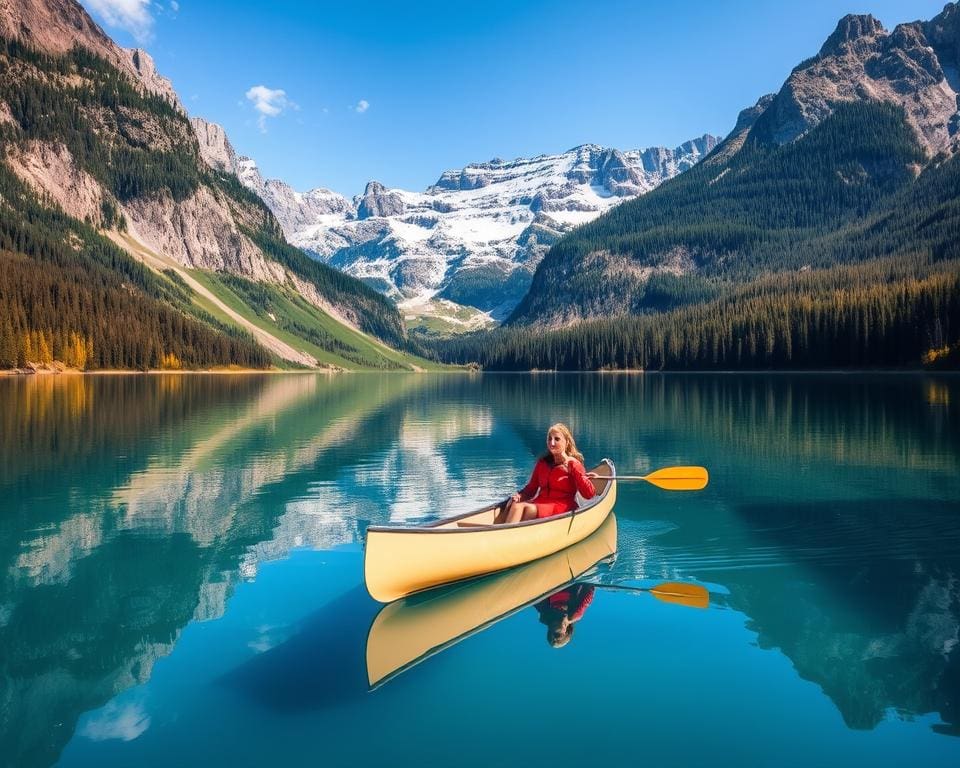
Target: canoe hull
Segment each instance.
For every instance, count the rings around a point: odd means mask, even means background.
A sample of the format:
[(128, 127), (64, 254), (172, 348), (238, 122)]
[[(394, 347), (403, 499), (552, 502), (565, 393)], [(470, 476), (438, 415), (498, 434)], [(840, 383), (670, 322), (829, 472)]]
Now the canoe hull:
[(616, 481), (602, 479), (616, 474), (612, 462), (605, 460), (593, 470), (602, 476), (596, 482), (598, 495), (576, 511), (548, 518), (509, 525), (491, 525), (500, 507), (495, 505), (423, 527), (369, 527), (367, 534), (364, 558), (365, 583), (370, 596), (381, 602), (387, 602), (440, 585), (488, 574), (541, 558), (577, 543), (596, 531), (608, 516), (616, 501)]

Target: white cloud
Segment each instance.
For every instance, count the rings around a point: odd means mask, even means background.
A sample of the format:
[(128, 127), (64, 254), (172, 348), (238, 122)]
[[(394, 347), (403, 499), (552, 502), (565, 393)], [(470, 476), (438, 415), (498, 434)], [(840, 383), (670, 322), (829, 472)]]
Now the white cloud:
[(139, 43), (143, 44), (151, 41), (154, 19), (149, 10), (151, 4), (150, 0), (85, 0), (85, 4), (109, 26), (123, 29), (129, 32)]
[(178, 12), (180, 8), (179, 3), (175, 0), (171, 0), (170, 4), (170, 8), (175, 12)]
[(354, 108), (357, 113), (362, 113), (366, 112), (369, 108), (369, 102), (363, 99), (361, 99)]
[(266, 117), (275, 117), (279, 115), (287, 108), (297, 109), (297, 105), (287, 99), (285, 90), (279, 89), (271, 89), (260, 84), (249, 89), (246, 93), (246, 97), (253, 105), (255, 110), (260, 113), (258, 124), (262, 132), (266, 133)]

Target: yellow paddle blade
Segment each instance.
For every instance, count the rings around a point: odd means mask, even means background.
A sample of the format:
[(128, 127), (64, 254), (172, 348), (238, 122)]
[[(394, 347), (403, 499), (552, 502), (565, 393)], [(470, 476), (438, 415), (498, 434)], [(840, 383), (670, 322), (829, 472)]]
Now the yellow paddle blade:
[(666, 602), (690, 607), (705, 608), (709, 607), (709, 593), (707, 589), (700, 585), (678, 582), (670, 582), (657, 585), (649, 590), (657, 599)]
[(663, 468), (643, 477), (643, 479), (663, 489), (681, 491), (689, 491), (700, 490), (706, 487), (709, 478), (706, 468), (697, 466), (677, 466)]

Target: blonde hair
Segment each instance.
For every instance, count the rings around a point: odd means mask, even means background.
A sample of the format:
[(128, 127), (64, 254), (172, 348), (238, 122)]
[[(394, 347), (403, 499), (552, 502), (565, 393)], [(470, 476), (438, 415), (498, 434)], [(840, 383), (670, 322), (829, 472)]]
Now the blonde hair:
[[(556, 432), (562, 435), (565, 439), (567, 443), (567, 448), (566, 453), (573, 458), (577, 459), (580, 463), (584, 463), (584, 458), (577, 448), (574, 438), (569, 428), (564, 424), (559, 422), (552, 425), (547, 432), (547, 437), (552, 432)], [(545, 460), (552, 460), (552, 455), (548, 450), (540, 457)]]
[(569, 643), (573, 636), (575, 627), (572, 623), (567, 626), (565, 631), (557, 631), (552, 627), (548, 627), (547, 632), (547, 642), (554, 648), (560, 648)]

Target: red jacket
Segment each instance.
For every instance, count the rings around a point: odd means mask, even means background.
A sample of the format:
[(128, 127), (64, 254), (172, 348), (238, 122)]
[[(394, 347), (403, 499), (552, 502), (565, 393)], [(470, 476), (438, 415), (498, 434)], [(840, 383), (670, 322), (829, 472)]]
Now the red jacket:
[(519, 492), (522, 500), (529, 501), (536, 495), (536, 502), (559, 502), (567, 504), (572, 508), (576, 508), (576, 495), (578, 491), (586, 499), (592, 498), (596, 493), (591, 479), (587, 477), (584, 465), (572, 457), (568, 462), (567, 467), (551, 465), (545, 458), (537, 461), (528, 484)]
[(579, 583), (553, 594), (536, 605), (537, 609), (545, 623), (549, 623), (551, 616), (560, 616), (565, 614), (571, 623), (579, 620), (593, 600), (595, 588), (582, 583)]

